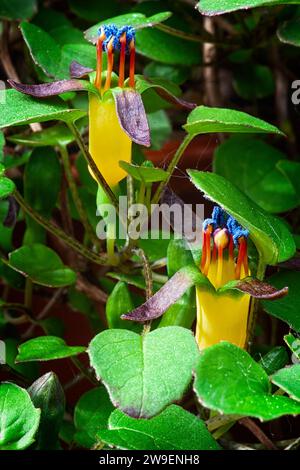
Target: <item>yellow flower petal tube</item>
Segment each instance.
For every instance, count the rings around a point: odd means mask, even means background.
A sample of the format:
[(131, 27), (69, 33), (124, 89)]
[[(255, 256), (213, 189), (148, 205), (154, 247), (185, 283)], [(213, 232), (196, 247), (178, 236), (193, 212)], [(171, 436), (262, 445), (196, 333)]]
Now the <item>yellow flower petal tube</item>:
[(131, 140), (121, 127), (118, 118), (115, 103), (113, 98), (102, 101), (96, 94), (91, 94), (89, 98), (89, 151), (99, 170), (102, 174), (110, 187), (114, 187), (126, 176), (126, 172), (120, 168), (119, 163), (120, 160), (131, 162), (132, 144)]
[[(251, 297), (247, 294), (238, 293), (235, 295), (227, 293), (209, 292), (196, 287), (197, 313), (196, 339), (200, 350), (224, 340), (228, 341), (242, 348), (246, 346)], [(216, 289), (236, 279), (243, 279), (249, 275), (247, 252), (246, 232), (232, 219), (230, 227), (233, 228), (231, 233), (224, 226), (225, 222), (219, 225), (220, 213), (217, 211), (218, 216), (216, 220), (210, 219), (207, 227), (204, 232), (201, 269)], [(238, 248), (238, 255), (236, 261), (234, 254), (234, 237)], [(211, 239), (213, 239), (213, 243), (211, 247)]]

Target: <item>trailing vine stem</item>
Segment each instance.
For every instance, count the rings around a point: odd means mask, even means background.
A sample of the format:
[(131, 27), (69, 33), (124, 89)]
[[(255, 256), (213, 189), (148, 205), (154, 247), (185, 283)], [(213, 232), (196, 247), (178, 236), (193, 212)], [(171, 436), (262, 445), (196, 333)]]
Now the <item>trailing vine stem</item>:
[(107, 264), (107, 259), (106, 255), (100, 255), (95, 253), (82, 245), (82, 244), (72, 237), (68, 235), (61, 229), (50, 221), (46, 219), (37, 212), (29, 205), (18, 191), (19, 190), (14, 190), (14, 196), (16, 200), (24, 211), (48, 231), (65, 242), (68, 246), (83, 256), (96, 264), (105, 265)]
[[(246, 341), (246, 345), (249, 350), (251, 346), (251, 345), (257, 318), (259, 303), (259, 299), (252, 298), (251, 301), (249, 317), (247, 336)], [(266, 265), (261, 254), (259, 253), (258, 265), (257, 266), (256, 278), (261, 281), (263, 281), (265, 276), (266, 266)]]

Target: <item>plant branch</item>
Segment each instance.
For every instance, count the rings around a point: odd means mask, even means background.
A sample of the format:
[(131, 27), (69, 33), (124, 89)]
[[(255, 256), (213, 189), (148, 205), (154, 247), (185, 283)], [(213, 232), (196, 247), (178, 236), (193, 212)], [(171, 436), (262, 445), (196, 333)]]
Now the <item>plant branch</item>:
[(264, 432), (261, 429), (253, 420), (247, 417), (243, 418), (238, 421), (241, 425), (247, 428), (268, 450), (277, 450), (277, 448)]

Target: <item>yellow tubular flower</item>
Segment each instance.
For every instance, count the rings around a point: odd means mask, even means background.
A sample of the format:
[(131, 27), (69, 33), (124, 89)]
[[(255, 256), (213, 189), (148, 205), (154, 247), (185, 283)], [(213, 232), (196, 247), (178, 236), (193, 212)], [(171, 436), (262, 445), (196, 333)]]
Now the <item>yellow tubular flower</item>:
[(110, 187), (114, 187), (126, 176), (126, 172), (120, 168), (119, 163), (120, 160), (131, 162), (131, 157), (132, 141), (121, 127), (119, 122), (115, 104), (113, 98), (102, 102), (98, 96), (91, 94), (89, 98), (89, 151), (99, 170), (103, 175)]
[[(232, 217), (227, 218), (220, 208), (215, 207), (212, 218), (204, 222), (202, 258), (201, 269), (216, 289), (236, 279), (243, 279), (249, 275), (247, 252), (247, 240), (248, 232), (242, 229)], [(214, 293), (201, 290), (197, 287), (196, 291), (197, 307), (197, 316), (196, 339), (200, 350), (224, 340), (228, 341), (242, 348), (245, 348), (251, 297), (247, 294), (234, 295), (226, 293)], [(235, 244), (237, 248), (237, 259), (235, 259)]]

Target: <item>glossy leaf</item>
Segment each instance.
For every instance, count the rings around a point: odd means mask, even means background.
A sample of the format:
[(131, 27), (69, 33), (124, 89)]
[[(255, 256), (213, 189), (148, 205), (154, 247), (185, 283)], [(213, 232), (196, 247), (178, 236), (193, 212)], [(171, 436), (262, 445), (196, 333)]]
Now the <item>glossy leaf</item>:
[(288, 363), (289, 359), (287, 352), (285, 347), (281, 346), (277, 346), (277, 347), (272, 348), (269, 352), (262, 357), (259, 362), (264, 369), (268, 376), (274, 373), (278, 370), (285, 366)]
[(221, 413), (243, 416), (249, 416), (258, 418), (263, 421), (277, 418), (284, 415), (296, 415), (300, 414), (300, 404), (286, 397), (271, 394), (271, 386), (268, 376), (264, 370), (259, 364), (255, 362), (247, 352), (228, 342), (221, 342), (202, 351), (200, 357), (196, 370), (195, 382), (194, 387), (199, 400), (203, 406)]
[(64, 265), (59, 257), (52, 249), (40, 244), (33, 244), (24, 246), (14, 251), (9, 254), (9, 266), (29, 278), (35, 283), (51, 287), (60, 287), (72, 284), (76, 281), (76, 275), (74, 271)]
[(288, 284), (289, 288), (289, 293), (287, 297), (271, 302), (263, 302), (264, 309), (271, 315), (287, 323), (292, 328), (299, 332), (300, 332), (300, 319), (299, 315), (300, 301), (300, 293), (299, 289), (300, 277), (300, 272), (284, 270), (271, 276), (268, 280), (271, 284), (278, 288)]
[(98, 387), (100, 388), (95, 388), (83, 394), (80, 398), (75, 407), (74, 414), (74, 423), (76, 428), (76, 432), (74, 437), (77, 443), (78, 443), (84, 447), (90, 448), (100, 440), (97, 436), (102, 429), (107, 429), (109, 417), (113, 411), (114, 408), (104, 387)]
[(38, 122), (42, 122), (54, 120), (60, 120), (66, 122), (72, 122), (86, 115), (86, 112), (76, 109), (69, 109), (67, 104), (58, 99), (51, 99), (43, 101), (35, 99), (18, 92), (15, 90), (9, 89), (11, 90), (0, 90), (0, 101), (4, 104), (1, 104), (0, 129), (11, 126), (28, 124)]
[(221, 449), (208, 431), (203, 421), (180, 407), (175, 405), (171, 405), (160, 414), (152, 419), (146, 420), (141, 419), (137, 420), (127, 416), (118, 410), (113, 411), (109, 419), (109, 430), (103, 430), (99, 432), (99, 436), (106, 444), (111, 445), (120, 449), (135, 450), (216, 450)]
[[(277, 167), (277, 163), (281, 161), (285, 163), (285, 155), (274, 147), (261, 140), (255, 139), (249, 136), (233, 136), (220, 145), (215, 152), (214, 163), (214, 171), (236, 185), (242, 191), (266, 211), (276, 213), (284, 212), (297, 206), (298, 200), (293, 186)], [(243, 155), (241, 159), (241, 147), (243, 150)]]
[(183, 127), (188, 133), (194, 136), (200, 134), (220, 132), (241, 133), (268, 133), (283, 134), (278, 128), (260, 119), (243, 112), (231, 109), (219, 108), (214, 108), (202, 106), (197, 106), (189, 115), (186, 123)]
[(149, 166), (140, 166), (129, 163), (124, 161), (120, 161), (119, 164), (122, 169), (123, 169), (136, 180), (142, 182), (146, 184), (151, 183), (162, 181), (166, 179), (168, 175), (166, 171), (162, 170), (162, 169)]
[(300, 18), (296, 18), (289, 21), (284, 22), (279, 28), (277, 32), (277, 35), (281, 42), (295, 46), (299, 47), (300, 45), (300, 31), (299, 33), (300, 25)]
[(31, 18), (37, 9), (37, 0), (2, 0), (0, 4), (0, 18), (11, 20), (18, 20), (27, 19)]
[(40, 424), (36, 438), (36, 443), (35, 448), (38, 450), (54, 450), (59, 448), (58, 437), (59, 431), (62, 424), (65, 408), (65, 398), (63, 389), (57, 377), (53, 372), (49, 372), (38, 379), (29, 387), (28, 392), (34, 405), (41, 410)]
[(16, 362), (41, 361), (45, 361), (65, 358), (77, 355), (83, 352), (85, 352), (86, 348), (82, 346), (68, 346), (63, 339), (53, 336), (44, 336), (40, 337), (37, 337), (29, 340), (19, 346), (19, 353), (16, 359)]
[(293, 334), (290, 333), (290, 334), (284, 336), (284, 340), (287, 345), (292, 352), (295, 358), (300, 360), (300, 338), (296, 338)]
[(300, 205), (300, 163), (288, 160), (282, 160), (277, 163), (277, 169), (286, 177), (288, 181), (293, 187), (296, 194), (298, 205)]
[(95, 44), (96, 42), (99, 28), (104, 24), (114, 24), (118, 27), (125, 26), (129, 24), (138, 30), (144, 28), (151, 27), (167, 19), (171, 16), (171, 13), (166, 11), (154, 15), (147, 18), (146, 16), (140, 13), (129, 13), (122, 15), (117, 16), (100, 22), (90, 28), (85, 32), (85, 36), (87, 40)]
[(106, 316), (109, 328), (120, 329), (128, 329), (137, 332), (141, 332), (141, 326), (133, 322), (121, 320), (121, 316), (124, 314), (134, 309), (134, 304), (129, 290), (126, 283), (119, 281), (115, 286), (113, 290), (109, 296), (107, 300), (106, 307)]
[(130, 416), (138, 418), (149, 418), (157, 414), (172, 402), (181, 398), (191, 379), (192, 371), (198, 357), (197, 345), (190, 331), (179, 327), (167, 327), (158, 329), (142, 336), (127, 330), (106, 330), (95, 337), (90, 344), (89, 349), (90, 362), (96, 372), (98, 379), (102, 381), (108, 391), (114, 405)]
[(287, 393), (293, 399), (300, 401), (300, 364), (295, 364), (295, 365), (281, 369), (274, 374), (271, 379), (273, 383), (279, 387)]
[(34, 407), (34, 406), (27, 391), (16, 385), (11, 383), (2, 383), (0, 386), (0, 408), (1, 412), (0, 429), (0, 450), (21, 450), (30, 446), (34, 441), (34, 437), (39, 426), (40, 414), (40, 410)]
[(207, 15), (217, 15), (226, 13), (242, 9), (246, 9), (267, 6), (274, 6), (288, 4), (299, 4), (299, 0), (223, 0), (221, 4), (220, 4), (219, 0), (200, 0), (197, 7), (202, 14)]
[(220, 205), (226, 212), (234, 217), (242, 226), (250, 231), (250, 235), (254, 243), (261, 254), (266, 264), (272, 265), (288, 259), (293, 256), (295, 249), (295, 244), (293, 238), (286, 225), (279, 219), (265, 212), (245, 195), (238, 188), (221, 176), (207, 172), (201, 172), (194, 170), (188, 170), (189, 175), (194, 185), (199, 189), (204, 192), (205, 197)]

